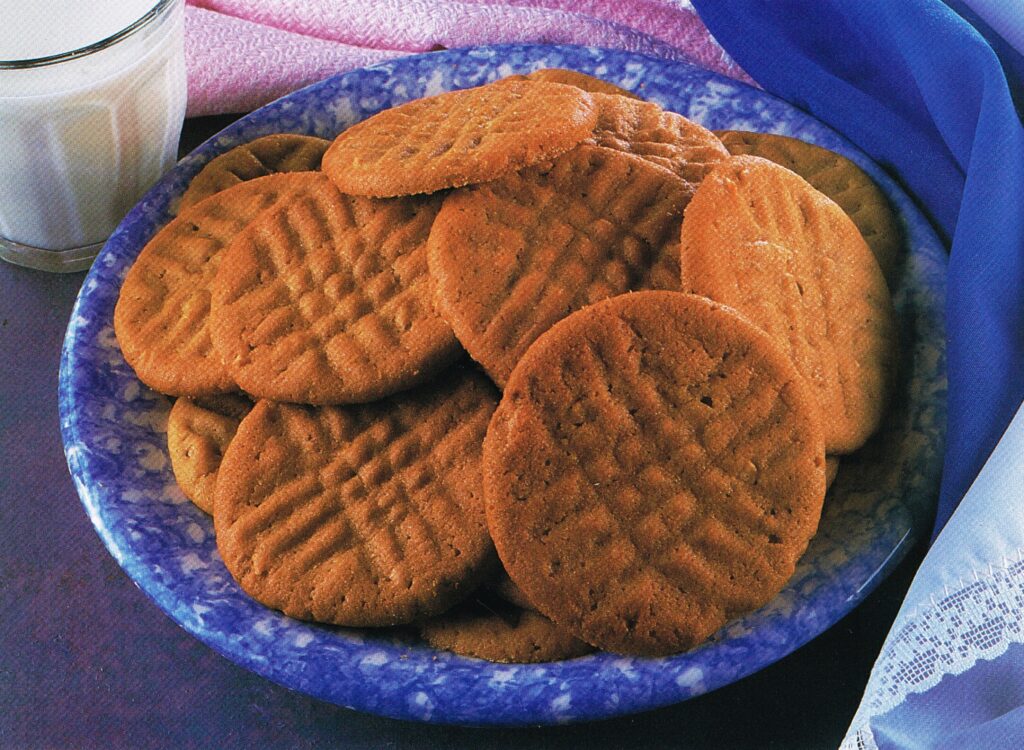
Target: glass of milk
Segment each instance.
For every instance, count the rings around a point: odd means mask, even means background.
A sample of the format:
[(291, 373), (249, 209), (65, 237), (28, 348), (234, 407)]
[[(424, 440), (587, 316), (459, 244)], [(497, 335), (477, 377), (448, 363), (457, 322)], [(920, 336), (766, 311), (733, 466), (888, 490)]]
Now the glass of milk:
[(183, 41), (184, 0), (0, 0), (0, 259), (47, 271), (74, 271), (88, 268), (110, 233), (141, 196), (174, 162), (185, 110), (186, 88)]

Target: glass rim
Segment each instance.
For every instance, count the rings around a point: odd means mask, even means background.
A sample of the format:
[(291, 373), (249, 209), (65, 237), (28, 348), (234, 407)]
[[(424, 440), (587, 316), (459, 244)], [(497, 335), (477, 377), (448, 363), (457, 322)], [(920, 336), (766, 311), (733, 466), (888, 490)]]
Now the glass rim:
[(0, 60), (0, 70), (16, 69), (31, 69), (55, 64), (83, 57), (110, 47), (122, 40), (134, 34), (162, 15), (165, 10), (180, 0), (159, 0), (147, 12), (122, 29), (98, 41), (76, 49), (47, 56), (14, 60)]

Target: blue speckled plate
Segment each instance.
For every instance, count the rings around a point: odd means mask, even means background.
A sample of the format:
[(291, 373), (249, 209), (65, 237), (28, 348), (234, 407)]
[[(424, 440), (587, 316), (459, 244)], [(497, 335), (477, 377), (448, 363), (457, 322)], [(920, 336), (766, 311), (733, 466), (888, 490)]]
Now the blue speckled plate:
[[(277, 101), (234, 124), (186, 158), (135, 207), (112, 236), (85, 281), (68, 328), (60, 372), (60, 413), (68, 463), (83, 503), (104, 543), (131, 578), (182, 627), (232, 660), (286, 686), (343, 706), (404, 719), (465, 724), (548, 724), (609, 717), (681, 701), (732, 682), (779, 659), (826, 629), (861, 601), (928, 528), (940, 471), (945, 389), (942, 316), (946, 255), (928, 224), (892, 181), (840, 136), (794, 108), (762, 92), (697, 68), (624, 53), (572, 47), (498, 46), (409, 57), (334, 77)], [(607, 79), (713, 128), (751, 129), (793, 135), (843, 153), (862, 165), (889, 195), (902, 218), (908, 238), (908, 259), (894, 294), (904, 339), (898, 401), (881, 436), (858, 457), (844, 462), (817, 534), (788, 587), (765, 608), (725, 627), (712, 641), (689, 653), (665, 659), (625, 658), (604, 653), (545, 665), (498, 665), (456, 656), (378, 633), (319, 626), (288, 619), (251, 601), (236, 587), (217, 556), (211, 520), (187, 501), (174, 484), (166, 449), (165, 426), (170, 400), (143, 387), (122, 358), (112, 330), (112, 314), (122, 278), (142, 246), (171, 215), (189, 179), (213, 156), (239, 143), (276, 131), (328, 136), (384, 108), (415, 98), (550, 66), (575, 68)]]

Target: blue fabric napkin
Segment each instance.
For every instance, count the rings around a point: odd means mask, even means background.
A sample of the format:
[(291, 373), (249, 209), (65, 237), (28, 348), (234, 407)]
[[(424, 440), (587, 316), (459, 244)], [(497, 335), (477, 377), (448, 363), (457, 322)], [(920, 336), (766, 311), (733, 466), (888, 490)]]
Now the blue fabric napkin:
[(1007, 13), (1008, 0), (949, 0), (962, 14), (935, 0), (693, 0), (699, 14), (724, 48), (762, 87), (806, 109), (847, 136), (902, 182), (951, 243), (947, 293), (948, 423), (944, 471), (935, 527), (937, 538), (919, 570), (876, 663), (862, 702), (842, 747), (854, 750), (877, 748), (1024, 748), (1024, 408), (1024, 132), (1010, 93), (1022, 91), (1024, 10)]

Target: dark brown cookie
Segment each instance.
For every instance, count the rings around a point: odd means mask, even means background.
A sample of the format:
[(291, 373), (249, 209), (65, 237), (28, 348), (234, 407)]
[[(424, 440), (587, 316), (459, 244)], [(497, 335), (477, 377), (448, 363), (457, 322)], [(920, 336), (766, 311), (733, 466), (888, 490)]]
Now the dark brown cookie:
[(600, 648), (623, 653), (661, 656), (696, 646), (732, 618), (764, 605), (787, 583), (817, 526), (825, 490), (823, 437), (810, 391), (791, 363), (767, 335), (729, 309), (699, 297), (669, 292), (641, 292), (598, 302), (557, 324), (534, 344), (516, 366), (488, 430), (484, 448), (484, 485), (489, 529), (505, 568), (538, 610), (575, 635)]
[(500, 663), (537, 663), (563, 660), (578, 657), (593, 651), (593, 647), (573, 636), (542, 615), (532, 610), (520, 608), (496, 598), (476, 596), (446, 613), (422, 623), (419, 628), (421, 637), (431, 646), (458, 654)]
[(346, 194), (385, 197), (423, 193), (490, 180), (565, 152), (589, 136), (598, 117), (589, 94), (575, 87), (555, 83), (515, 81), (452, 92), (413, 101), (381, 112), (340, 133), (324, 156), (323, 169)]
[(885, 195), (865, 172), (849, 159), (827, 149), (787, 136), (739, 131), (720, 131), (716, 133), (731, 154), (758, 156), (784, 166), (804, 178), (815, 188), (836, 202), (850, 217), (874, 254), (888, 283), (892, 285), (903, 251), (903, 236), (898, 219)]
[(449, 194), (431, 230), (428, 246), (430, 273), (435, 283), (435, 307), (452, 327), (461, 343), (499, 385), (504, 384), (518, 359), (538, 336), (571, 312), (596, 301), (628, 291), (643, 289), (678, 289), (678, 232), (688, 193), (682, 180), (667, 171), (630, 154), (585, 144), (550, 163)]
[(323, 155), (330, 144), (326, 139), (293, 134), (274, 134), (261, 137), (231, 149), (213, 159), (193, 178), (181, 199), (179, 207), (180, 211), (216, 193), (242, 182), (275, 173), (290, 172), (315, 171), (319, 169)]
[(497, 397), (485, 377), (468, 368), (454, 368), (432, 384), (373, 404), (349, 407), (306, 407), (261, 401), (243, 421), (222, 462), (217, 484), (214, 518), (218, 548), (229, 571), (251, 597), (290, 616), (349, 626), (389, 626), (439, 614), (472, 592), (493, 568), (494, 554), (485, 523), (481, 485), (481, 443)]
[(877, 263), (850, 218), (832, 201), (790, 170), (760, 157), (739, 156), (717, 165), (707, 176), (687, 208), (682, 229), (681, 278), (683, 290), (703, 295), (734, 308), (772, 336), (789, 355), (812, 387), (821, 410), (828, 453), (843, 454), (858, 449), (877, 428), (887, 404), (895, 353), (895, 321), (891, 298)]
[(450, 326), (433, 310), (432, 289), (428, 276), (426, 242), (440, 203), (440, 196), (410, 196), (393, 199), (370, 199), (344, 195), (321, 173), (308, 173), (307, 184), (288, 201), (267, 212), (236, 238), (224, 255), (212, 288), (213, 341), (232, 377), (245, 392), (260, 398), (314, 404), (358, 403), (374, 400), (425, 381), (454, 360), (461, 350)]
[(224, 394), (196, 399), (180, 398), (175, 401), (168, 416), (167, 429), (168, 449), (175, 479), (185, 495), (203, 511), (212, 515), (214, 493), (217, 475), (224, 452), (231, 441), (243, 417), (251, 410), (252, 402), (242, 394)]
[(692, 195), (711, 167), (729, 157), (729, 153), (719, 139), (712, 132), (676, 113), (664, 110), (654, 103), (605, 94), (592, 94), (598, 110), (598, 119), (593, 138), (597, 145), (637, 155), (674, 173), (685, 182), (688, 193)]

